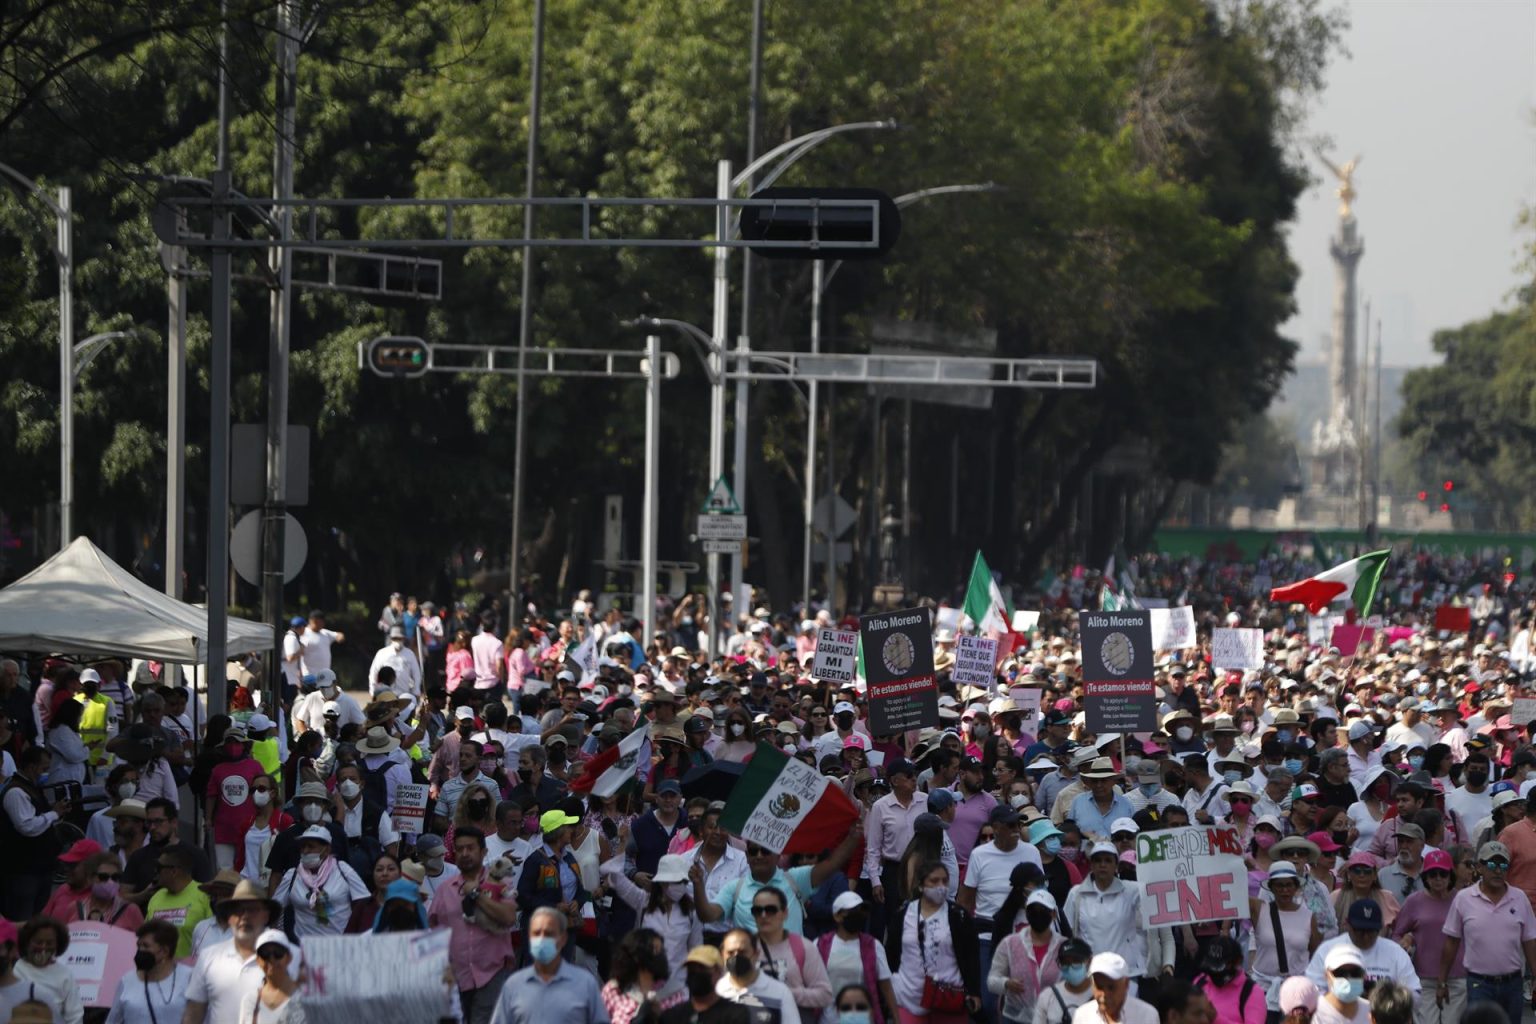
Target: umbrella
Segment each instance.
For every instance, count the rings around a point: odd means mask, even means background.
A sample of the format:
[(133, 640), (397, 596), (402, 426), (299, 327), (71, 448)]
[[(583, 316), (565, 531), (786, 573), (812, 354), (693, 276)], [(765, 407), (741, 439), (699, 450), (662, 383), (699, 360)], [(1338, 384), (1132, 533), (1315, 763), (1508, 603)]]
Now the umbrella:
[(726, 800), (739, 781), (746, 765), (740, 762), (716, 760), (710, 764), (692, 767), (679, 782), (685, 797), (702, 797), (712, 800)]

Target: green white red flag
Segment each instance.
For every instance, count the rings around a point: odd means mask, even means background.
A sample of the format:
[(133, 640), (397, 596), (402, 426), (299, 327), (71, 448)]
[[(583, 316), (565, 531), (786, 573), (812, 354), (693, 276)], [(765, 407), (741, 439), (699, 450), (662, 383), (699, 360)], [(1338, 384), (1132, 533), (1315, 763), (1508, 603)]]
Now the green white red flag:
[(1270, 601), (1288, 604), (1302, 604), (1314, 615), (1320, 613), (1341, 596), (1347, 597), (1361, 619), (1368, 616), (1386, 566), (1390, 551), (1384, 550), (1370, 553), (1343, 563), (1309, 579), (1272, 589)]
[(761, 741), (721, 813), (720, 824), (727, 832), (778, 853), (817, 853), (841, 843), (859, 817), (851, 798), (826, 775)]

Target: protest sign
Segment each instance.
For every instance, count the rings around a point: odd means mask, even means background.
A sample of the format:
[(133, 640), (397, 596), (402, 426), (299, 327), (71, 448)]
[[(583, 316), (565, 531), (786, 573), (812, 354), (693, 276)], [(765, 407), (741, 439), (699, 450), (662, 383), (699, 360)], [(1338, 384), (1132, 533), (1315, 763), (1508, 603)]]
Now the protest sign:
[(1247, 870), (1243, 854), (1243, 844), (1236, 828), (1229, 826), (1191, 826), (1145, 833), (1137, 835), (1137, 884), (1141, 891), (1142, 926), (1152, 928), (1240, 918), (1246, 913), (1248, 894)]
[(1021, 732), (1038, 737), (1040, 733), (1042, 717), (1041, 710), (1043, 691), (1040, 687), (1015, 686), (1010, 688), (1009, 694), (1022, 713), (1021, 724)]
[(1212, 666), (1219, 669), (1249, 670), (1262, 668), (1264, 662), (1263, 651), (1263, 630), (1256, 628), (1215, 628), (1212, 635)]
[(350, 935), (307, 935), (303, 940), (305, 975), (300, 987), (305, 1018), (308, 1024), (418, 1024), (450, 1016), (448, 990), (444, 980), (452, 934), (446, 928), (433, 931)]
[(1308, 643), (1312, 646), (1328, 646), (1331, 639), (1333, 630), (1336, 626), (1344, 624), (1345, 620), (1344, 616), (1339, 614), (1322, 614), (1308, 617)]
[(1352, 657), (1367, 654), (1374, 640), (1374, 630), (1369, 627), (1351, 624), (1339, 624), (1334, 627), (1331, 636), (1330, 646), (1337, 649), (1341, 657)]
[(934, 666), (931, 621), (927, 609), (917, 608), (894, 612), (865, 615), (860, 618), (860, 641), (863, 649), (868, 690), (870, 732), (875, 735), (886, 735), (909, 730), (939, 726), (938, 693)]
[(1027, 633), (1037, 628), (1039, 622), (1040, 614), (1039, 610), (1017, 610), (1012, 614), (1011, 629), (1017, 633)]
[(950, 673), (952, 681), (957, 685), (972, 685), (990, 689), (996, 680), (997, 639), (962, 634), (956, 638), (955, 660)]
[(963, 615), (963, 609), (951, 607), (942, 607), (935, 610), (935, 620), (934, 627), (936, 631), (948, 630), (952, 633), (957, 633), (961, 631)]
[(1517, 726), (1528, 726), (1531, 722), (1536, 721), (1536, 698), (1513, 698), (1510, 715), (1511, 721)]
[(1435, 612), (1435, 630), (1451, 633), (1469, 633), (1472, 627), (1470, 607), (1462, 606), (1440, 605)]
[(89, 1007), (112, 1007), (119, 980), (133, 971), (137, 942), (134, 932), (101, 922), (77, 921), (68, 924), (69, 938), (68, 949), (60, 958), (73, 977), (83, 1005)]
[(1162, 651), (1184, 650), (1195, 645), (1195, 625), (1192, 607), (1185, 606), (1176, 608), (1149, 608), (1153, 650)]
[(819, 680), (840, 683), (851, 683), (854, 679), (856, 660), (857, 632), (824, 627), (818, 630), (811, 677)]
[(1084, 704), (1088, 729), (1095, 733), (1118, 732), (1149, 732), (1157, 727), (1153, 677), (1152, 634), (1149, 609), (1108, 612), (1082, 612), (1080, 618), (1083, 653)]
[(1138, 595), (1137, 600), (1143, 608), (1152, 609), (1165, 609), (1169, 608), (1170, 603), (1168, 598), (1163, 598), (1143, 597)]
[(393, 827), (398, 833), (422, 834), (430, 787), (426, 784), (409, 783), (397, 785), (391, 814)]

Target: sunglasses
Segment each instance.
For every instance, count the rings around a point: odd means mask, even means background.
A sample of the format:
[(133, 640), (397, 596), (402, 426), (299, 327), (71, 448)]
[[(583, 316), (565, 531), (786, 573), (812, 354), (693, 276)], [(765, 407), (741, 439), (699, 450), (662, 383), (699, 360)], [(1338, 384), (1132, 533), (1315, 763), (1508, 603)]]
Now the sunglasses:
[(1366, 865), (1355, 865), (1348, 869), (1350, 874), (1366, 875), (1375, 873), (1376, 869)]
[(1490, 870), (1501, 871), (1506, 871), (1509, 866), (1509, 862), (1504, 860), (1488, 860), (1482, 862), (1482, 866)]
[(766, 916), (782, 912), (782, 908), (775, 905), (753, 905), (751, 908), (751, 914), (754, 918)]
[(871, 1008), (868, 1003), (855, 1003), (853, 1004), (842, 1004), (837, 1007), (839, 1012), (868, 1012)]
[(95, 877), (99, 881), (105, 882), (117, 880), (122, 876), (117, 872), (97, 872)]
[(1449, 878), (1452, 872), (1440, 869), (1433, 869), (1421, 873), (1421, 877), (1426, 879), (1439, 877), (1440, 878)]

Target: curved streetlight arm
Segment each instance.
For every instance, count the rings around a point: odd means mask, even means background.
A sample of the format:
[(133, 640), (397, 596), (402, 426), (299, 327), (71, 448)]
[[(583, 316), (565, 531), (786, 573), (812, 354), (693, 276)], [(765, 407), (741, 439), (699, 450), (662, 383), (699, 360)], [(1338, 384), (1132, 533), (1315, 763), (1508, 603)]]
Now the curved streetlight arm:
[(67, 218), (68, 214), (59, 204), (49, 197), (46, 191), (34, 181), (7, 164), (0, 163), (0, 173), (8, 177), (31, 193), (34, 197), (47, 206), (54, 215), (59, 218)]
[[(992, 182), (985, 183), (939, 186), (916, 190), (895, 197), (893, 203), (900, 210), (931, 197), (956, 194), (994, 192), (1006, 191), (1006, 187)], [(835, 275), (843, 264), (844, 260), (837, 260), (830, 265), (823, 276), (821, 289), (824, 294)]]
[(74, 361), (73, 368), (76, 377), (83, 373), (99, 354), (113, 341), (134, 336), (136, 331), (111, 331), (92, 335), (76, 343), (73, 348)]
[(653, 329), (665, 327), (674, 329), (695, 341), (703, 348), (703, 352), (696, 351), (707, 376), (711, 383), (718, 383), (716, 376), (711, 370), (706, 353), (723, 356), (723, 354), (710, 336), (700, 328), (688, 322), (669, 318), (661, 318), (643, 315), (623, 322), (625, 326)]
[(735, 175), (731, 183), (733, 191), (752, 179), (761, 169), (767, 166), (784, 154), (794, 152), (768, 179), (769, 183), (775, 179), (790, 165), (811, 149), (833, 136), (853, 131), (866, 130), (893, 130), (900, 127), (894, 119), (856, 122), (832, 126), (808, 133), (785, 142), (764, 154)]

